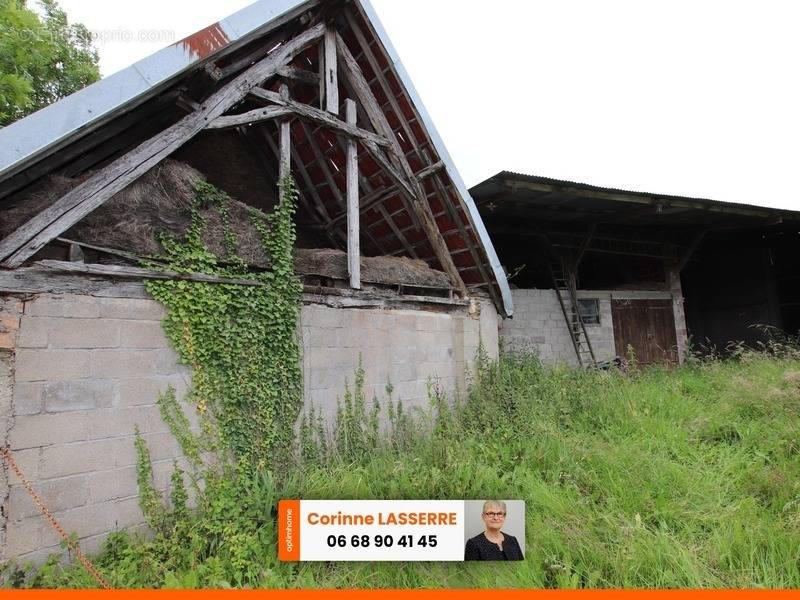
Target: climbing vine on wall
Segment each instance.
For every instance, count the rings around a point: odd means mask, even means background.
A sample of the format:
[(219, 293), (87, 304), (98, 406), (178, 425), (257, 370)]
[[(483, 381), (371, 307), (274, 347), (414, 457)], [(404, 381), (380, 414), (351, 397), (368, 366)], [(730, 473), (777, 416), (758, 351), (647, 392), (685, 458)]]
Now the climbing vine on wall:
[[(152, 280), (147, 283), (148, 292), (168, 309), (163, 327), (183, 362), (193, 368), (192, 387), (188, 396), (200, 414), (206, 449), (229, 453), (254, 465), (272, 466), (283, 462), (291, 448), (294, 423), (302, 402), (302, 379), (296, 330), (300, 307), (301, 284), (294, 272), (292, 253), (296, 234), (293, 220), (298, 192), (290, 176), (280, 182), (280, 201), (269, 215), (252, 208), (250, 215), (251, 224), (258, 232), (271, 268), (262, 272), (250, 271), (237, 255), (237, 238), (230, 226), (229, 207), (231, 200), (225, 193), (205, 182), (198, 182), (188, 230), (183, 240), (163, 234), (160, 240), (165, 251), (159, 267), (183, 273), (200, 272), (230, 278), (254, 280), (263, 285), (240, 285), (171, 280)], [(225, 256), (217, 256), (205, 247), (202, 236), (208, 224), (202, 213), (209, 209), (218, 211), (223, 227)]]

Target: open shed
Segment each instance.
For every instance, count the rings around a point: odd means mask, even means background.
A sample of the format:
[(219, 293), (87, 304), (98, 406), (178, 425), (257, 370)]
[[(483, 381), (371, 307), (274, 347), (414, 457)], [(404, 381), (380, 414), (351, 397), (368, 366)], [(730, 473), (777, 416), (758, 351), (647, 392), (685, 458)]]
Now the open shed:
[(756, 344), (767, 339), (769, 327), (796, 335), (800, 329), (800, 212), (710, 200), (613, 189), (503, 171), (470, 189), (509, 276), (516, 310), (514, 320), (503, 323), (501, 337), (510, 347), (534, 349), (546, 360), (590, 364), (632, 354), (642, 363), (681, 361), (691, 338), (693, 348), (725, 352), (731, 343)]

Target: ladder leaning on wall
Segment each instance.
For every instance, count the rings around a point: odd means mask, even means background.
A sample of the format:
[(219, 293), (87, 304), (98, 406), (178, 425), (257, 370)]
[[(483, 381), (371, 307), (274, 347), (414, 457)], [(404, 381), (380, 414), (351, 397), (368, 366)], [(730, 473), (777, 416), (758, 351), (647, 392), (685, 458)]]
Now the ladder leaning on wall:
[(549, 262), (549, 266), (554, 288), (576, 355), (579, 365), (584, 368), (596, 366), (596, 359), (582, 318), (580, 314), (574, 281), (565, 271), (563, 258), (551, 256)]

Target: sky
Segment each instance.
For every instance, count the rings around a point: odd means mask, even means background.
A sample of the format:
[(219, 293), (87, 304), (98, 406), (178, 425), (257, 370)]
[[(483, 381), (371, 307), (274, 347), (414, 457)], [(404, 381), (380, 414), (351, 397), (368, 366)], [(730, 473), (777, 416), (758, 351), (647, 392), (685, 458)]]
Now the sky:
[[(708, 0), (554, 0), (546, 2), (535, 0), (371, 0), (467, 187), (505, 170), (624, 189), (705, 198), (800, 210), (800, 188), (795, 181), (800, 167), (800, 37), (796, 34), (800, 4), (792, 0), (728, 1)], [(59, 0), (71, 21), (82, 22), (95, 34), (102, 74), (106, 76), (250, 4), (252, 0), (138, 0), (131, 2)]]

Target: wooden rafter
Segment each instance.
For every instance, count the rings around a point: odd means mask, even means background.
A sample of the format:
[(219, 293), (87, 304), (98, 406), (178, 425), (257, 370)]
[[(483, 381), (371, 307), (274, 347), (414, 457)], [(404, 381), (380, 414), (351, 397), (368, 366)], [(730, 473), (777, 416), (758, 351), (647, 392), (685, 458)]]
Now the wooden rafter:
[[(361, 200), (359, 209), (362, 214), (374, 207), (397, 195), (400, 191), (396, 185), (393, 185), (388, 188), (373, 191), (365, 195)], [(435, 174), (443, 167), (443, 163), (439, 162), (416, 173), (416, 178), (421, 181)], [(326, 228), (330, 229), (337, 226), (346, 219), (346, 214), (341, 214), (329, 222)]]
[[(337, 132), (347, 136), (370, 141), (380, 146), (388, 146), (389, 142), (386, 138), (375, 134), (341, 120), (323, 111), (302, 103), (281, 98), (279, 94), (257, 87), (251, 90), (251, 95), (260, 99), (278, 104), (282, 109), (290, 111), (298, 116), (327, 127)], [(249, 113), (256, 113), (260, 110), (269, 110), (273, 107), (261, 109)], [(234, 117), (222, 117), (228, 119)]]
[(241, 114), (218, 117), (208, 125), (207, 129), (225, 129), (258, 123), (271, 120), (288, 115), (292, 114), (293, 110), (283, 107), (279, 107), (270, 106), (249, 111)]
[[(391, 159), (400, 169), (403, 177), (392, 177), (402, 190), (409, 195), (423, 230), (428, 237), (437, 259), (450, 277), (454, 285), (462, 294), (466, 296), (466, 287), (454, 263), (433, 216), (424, 193), (411, 168), (384, 113), (380, 108), (358, 64), (350, 52), (341, 36), (337, 32), (336, 43), (340, 59), (339, 69), (351, 85), (377, 133), (384, 136), (390, 143), (389, 152)], [(375, 156), (374, 148), (370, 148), (370, 143), (365, 141), (365, 147)], [(406, 188), (411, 190), (410, 195)]]
[(0, 257), (2, 266), (13, 268), (18, 266), (52, 240), (105, 202), (207, 127), (207, 125), (245, 97), (249, 91), (289, 62), (301, 51), (323, 34), (324, 25), (316, 25), (281, 46), (269, 55), (229, 82), (203, 102), (201, 109), (186, 116), (177, 123), (151, 138), (97, 172), (46, 209), (42, 211), (0, 242)]

